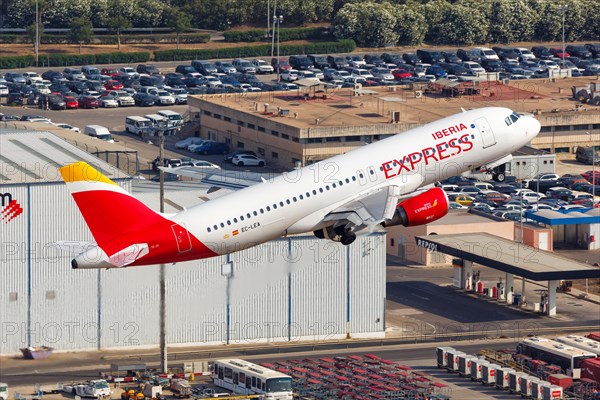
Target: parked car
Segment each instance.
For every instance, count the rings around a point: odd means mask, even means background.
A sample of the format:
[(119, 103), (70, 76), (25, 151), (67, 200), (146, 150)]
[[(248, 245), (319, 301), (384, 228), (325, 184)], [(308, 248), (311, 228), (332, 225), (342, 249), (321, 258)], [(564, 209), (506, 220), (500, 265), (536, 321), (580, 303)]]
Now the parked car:
[(289, 69), (291, 70), (286, 70), (280, 73), (280, 79), (286, 81), (290, 82), (293, 81), (298, 80), (297, 70), (293, 69)]
[(99, 100), (95, 97), (87, 95), (84, 95), (79, 97), (78, 102), (79, 100), (79, 106), (80, 108), (91, 109), (95, 109), (100, 107)]
[(40, 106), (40, 108), (45, 108), (46, 106), (52, 110), (62, 110), (66, 109), (66, 103), (64, 99), (57, 95), (53, 94), (49, 94), (47, 95), (43, 95), (39, 96), (38, 103)]
[(209, 141), (195, 148), (194, 152), (205, 155), (212, 154), (225, 154), (229, 153), (229, 147), (226, 143), (222, 143), (218, 142)]
[(156, 75), (160, 75), (160, 70), (153, 64), (139, 64), (136, 69), (137, 73), (140, 74)]
[(133, 97), (136, 106), (140, 106), (147, 107), (156, 105), (155, 98), (151, 95), (147, 93), (137, 92)]
[(234, 156), (231, 161), (233, 165), (240, 166), (257, 166), (261, 167), (265, 165), (265, 160), (254, 155), (248, 154), (239, 154)]
[(567, 52), (572, 56), (578, 57), (582, 59), (587, 59), (592, 58), (592, 53), (586, 46), (582, 45), (567, 45), (565, 49), (566, 53)]
[(261, 74), (270, 74), (274, 73), (274, 68), (264, 60), (260, 59), (255, 59), (251, 61), (256, 71), (256, 73)]
[(224, 156), (224, 161), (229, 162), (231, 163), (233, 158), (236, 156), (241, 155), (249, 155), (256, 156), (256, 153), (252, 151), (248, 150), (240, 150), (228, 154)]
[(119, 106), (118, 99), (113, 96), (104, 96), (99, 99), (100, 107), (107, 108), (115, 108)]
[(194, 144), (199, 145), (206, 141), (198, 137), (189, 137), (184, 139), (183, 139), (175, 143), (175, 147), (179, 149), (187, 149), (190, 145)]
[(594, 148), (592, 147), (579, 146), (576, 151), (576, 160), (581, 163), (590, 165), (595, 164), (600, 164), (600, 155), (596, 152)]

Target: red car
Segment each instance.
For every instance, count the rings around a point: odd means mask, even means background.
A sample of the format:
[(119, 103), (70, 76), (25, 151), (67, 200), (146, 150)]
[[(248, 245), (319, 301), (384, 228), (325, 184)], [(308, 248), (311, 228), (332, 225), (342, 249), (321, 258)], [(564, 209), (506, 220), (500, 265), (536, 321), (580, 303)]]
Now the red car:
[(292, 68), (288, 61), (285, 59), (281, 58), (277, 59), (278, 58), (272, 58), (271, 60), (271, 64), (275, 71), (279, 68), (280, 71), (284, 71), (291, 70)]
[(71, 96), (64, 96), (63, 98), (66, 104), (66, 109), (78, 109), (79, 107), (79, 105), (78, 101), (75, 97)]
[[(600, 170), (591, 170), (581, 174), (589, 183), (596, 184), (600, 181)], [(591, 182), (594, 181), (596, 182)]]
[(399, 80), (411, 77), (412, 75), (410, 71), (403, 69), (397, 69), (392, 71), (392, 74), (396, 80)]
[(95, 97), (91, 96), (83, 96), (85, 97), (80, 97), (78, 101), (79, 103), (80, 108), (93, 109), (99, 108), (100, 105), (98, 100)]
[(118, 76), (118, 70), (113, 68), (104, 68), (101, 70), (101, 74), (104, 75), (114, 77)]
[(104, 81), (104, 85), (107, 90), (118, 90), (123, 89), (123, 84), (118, 81), (114, 80), (109, 80), (105, 82)]
[(570, 55), (566, 50), (563, 54), (563, 50), (560, 48), (552, 48), (549, 50), (552, 55), (561, 59), (563, 59), (569, 57), (570, 57)]

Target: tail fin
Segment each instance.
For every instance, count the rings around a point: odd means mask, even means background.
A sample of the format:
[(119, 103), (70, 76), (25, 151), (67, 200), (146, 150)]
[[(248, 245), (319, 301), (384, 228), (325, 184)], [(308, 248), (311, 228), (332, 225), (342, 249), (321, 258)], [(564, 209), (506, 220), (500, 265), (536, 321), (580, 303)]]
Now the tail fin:
[(142, 230), (146, 227), (164, 218), (159, 214), (145, 205), (115, 183), (85, 162), (77, 162), (60, 168), (60, 172), (96, 242), (101, 248), (111, 240), (128, 232)]

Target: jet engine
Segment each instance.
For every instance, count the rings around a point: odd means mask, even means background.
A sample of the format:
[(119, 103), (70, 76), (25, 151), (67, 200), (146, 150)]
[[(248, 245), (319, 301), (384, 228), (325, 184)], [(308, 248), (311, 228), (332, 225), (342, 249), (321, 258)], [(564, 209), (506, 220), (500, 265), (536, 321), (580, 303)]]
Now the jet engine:
[(400, 225), (407, 227), (426, 224), (436, 220), (446, 215), (449, 209), (449, 203), (445, 192), (440, 188), (435, 187), (420, 194), (400, 202), (397, 206), (393, 218), (383, 222), (382, 225), (386, 227)]

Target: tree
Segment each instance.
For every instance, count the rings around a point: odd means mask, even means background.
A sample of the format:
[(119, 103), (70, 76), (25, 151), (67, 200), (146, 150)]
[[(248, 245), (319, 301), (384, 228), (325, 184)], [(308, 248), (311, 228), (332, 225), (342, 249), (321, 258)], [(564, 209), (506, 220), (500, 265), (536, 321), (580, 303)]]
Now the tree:
[(179, 49), (180, 39), (180, 34), (190, 29), (191, 25), (192, 17), (188, 14), (181, 11), (175, 8), (171, 8), (168, 12), (166, 18), (166, 22), (167, 26), (171, 27), (175, 31), (177, 39), (177, 49)]
[(442, 44), (443, 43), (447, 44), (460, 45), (464, 44), (469, 45), (479, 43), (486, 43), (488, 36), (489, 23), (484, 14), (480, 11), (459, 5), (455, 5), (445, 12), (436, 43)]
[(81, 55), (82, 48), (83, 43), (90, 43), (93, 37), (93, 29), (92, 24), (90, 20), (82, 17), (78, 17), (72, 21), (69, 33), (69, 40), (74, 43), (79, 43), (79, 52)]
[(413, 4), (411, 5), (405, 5), (397, 6), (395, 9), (396, 24), (395, 29), (398, 35), (398, 43), (402, 45), (418, 45), (422, 44), (428, 28), (428, 25), (422, 11), (422, 6)]
[(529, 4), (522, 0), (507, 1), (503, 0), (494, 0), (491, 5), (489, 21), (490, 30), (489, 34), (491, 43), (508, 43), (531, 40), (538, 20), (538, 18)]
[(122, 30), (131, 28), (132, 26), (131, 20), (128, 18), (127, 5), (128, 7), (127, 1), (117, 0), (111, 0), (108, 4), (108, 10), (111, 10), (106, 17), (105, 24), (109, 32), (117, 33), (117, 39), (118, 49), (122, 48), (121, 47), (121, 34)]
[(334, 35), (339, 38), (343, 38), (354, 39), (358, 45), (369, 47), (382, 47), (391, 44), (396, 44), (398, 40), (398, 35), (395, 31), (396, 19), (392, 5), (385, 3), (380, 4), (371, 2), (363, 2), (359, 3), (347, 3), (335, 16), (332, 24)]

